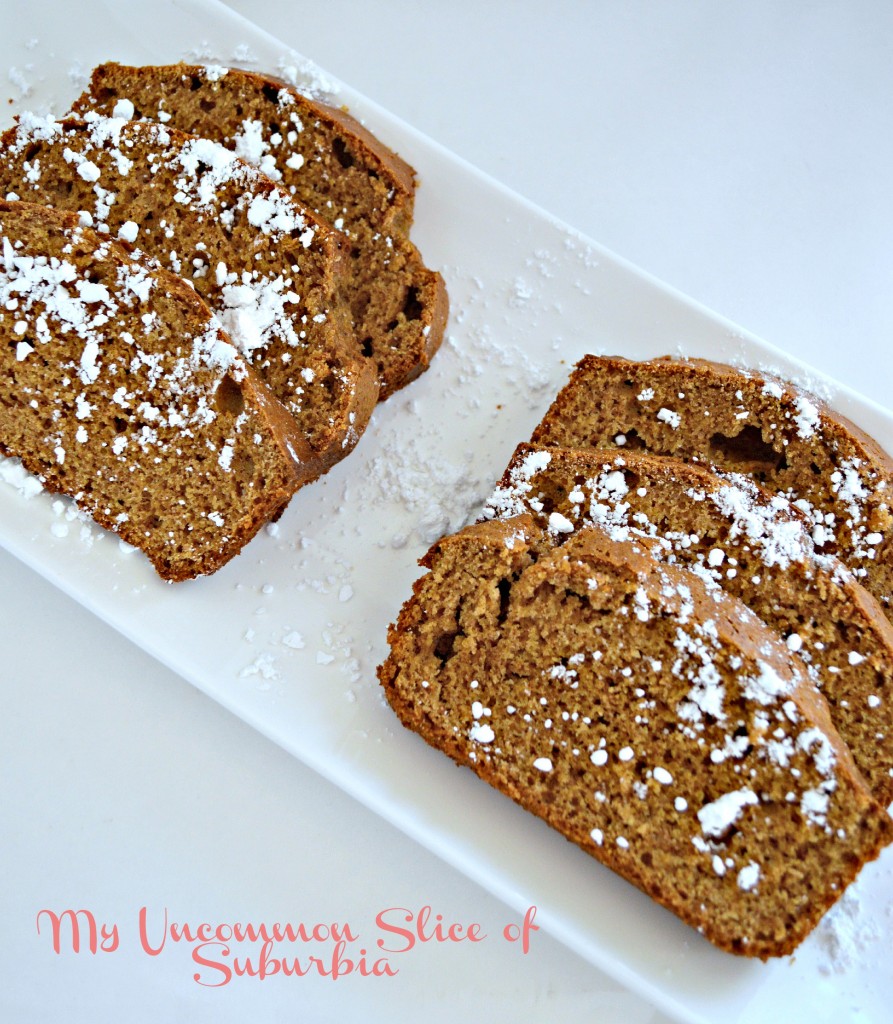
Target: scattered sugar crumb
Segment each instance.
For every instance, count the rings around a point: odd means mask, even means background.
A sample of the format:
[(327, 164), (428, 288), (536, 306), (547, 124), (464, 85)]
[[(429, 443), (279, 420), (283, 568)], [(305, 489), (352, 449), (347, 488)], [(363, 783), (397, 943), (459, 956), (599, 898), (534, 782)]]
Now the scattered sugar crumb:
[[(15, 66), (9, 68), (7, 76), (9, 81), (18, 91), (20, 98), (27, 98), (32, 94), (33, 88), (25, 76), (25, 72)], [(33, 64), (26, 65), (25, 70), (29, 72), (33, 70)]]
[(203, 40), (194, 47), (186, 51), (185, 57), (193, 63), (200, 63), (215, 62), (219, 60), (217, 53), (212, 47), (208, 40)]
[(67, 73), (69, 79), (77, 89), (84, 89), (89, 83), (89, 70), (79, 61), (75, 61), (69, 68)]
[(533, 292), (530, 286), (521, 277), (517, 277), (513, 283), (509, 297), (509, 305), (514, 308), (518, 308), (524, 306), (533, 296)]
[(303, 94), (311, 98), (324, 99), (337, 96), (339, 90), (334, 81), (329, 78), (312, 62), (295, 52), (291, 52), (279, 58), (277, 62), (277, 69), (284, 80)]
[(37, 478), (24, 469), (19, 459), (12, 457), (0, 457), (0, 480), (16, 489), (22, 497), (29, 499), (43, 492), (44, 488)]
[(843, 974), (860, 965), (864, 961), (865, 955), (881, 940), (881, 930), (878, 924), (867, 916), (856, 892), (849, 888), (841, 899), (824, 918), (814, 933), (814, 940), (818, 947), (820, 955), (819, 972), (824, 975)]
[(265, 681), (280, 679), (280, 673), (276, 665), (276, 660), (274, 655), (268, 651), (260, 654), (253, 662), (243, 668), (240, 672), (240, 678), (246, 678), (256, 676)]
[(246, 68), (258, 65), (258, 58), (247, 44), (241, 43), (236, 46), (232, 52), (232, 63), (238, 67)]

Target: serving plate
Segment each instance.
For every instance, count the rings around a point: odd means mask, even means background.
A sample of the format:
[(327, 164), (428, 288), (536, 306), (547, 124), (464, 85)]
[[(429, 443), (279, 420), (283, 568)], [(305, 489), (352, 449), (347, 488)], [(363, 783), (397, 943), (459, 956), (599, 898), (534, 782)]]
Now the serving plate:
[(238, 63), (289, 75), (335, 95), (417, 168), (421, 181), (413, 236), (428, 263), (444, 270), (453, 309), (447, 339), (430, 372), (378, 409), (356, 452), (323, 480), (298, 494), (281, 520), (214, 577), (172, 587), (159, 581), (142, 557), (79, 517), (69, 503), (37, 492), (11, 462), (0, 465), (0, 544), (104, 620), (246, 721), (520, 911), (536, 904), (538, 925), (681, 1021), (841, 1020), (857, 1002), (867, 1020), (882, 1018), (893, 997), (893, 981), (884, 967), (893, 895), (890, 854), (866, 869), (851, 896), (794, 958), (763, 966), (719, 953), (667, 913), (534, 819), (401, 729), (379, 694), (374, 669), (384, 656), (386, 631), (419, 572), (416, 562), (432, 540), (473, 517), (519, 440), (526, 439), (580, 354), (605, 350), (639, 358), (675, 351), (764, 366), (808, 382), (892, 450), (893, 416), (659, 283), (508, 191), (344, 85), (330, 82), (307, 62), (224, 7), (204, 0), (147, 4), (88, 1), (67, 17), (32, 4), (0, 46), (20, 108), (64, 110), (91, 64), (110, 57), (139, 64), (189, 58)]

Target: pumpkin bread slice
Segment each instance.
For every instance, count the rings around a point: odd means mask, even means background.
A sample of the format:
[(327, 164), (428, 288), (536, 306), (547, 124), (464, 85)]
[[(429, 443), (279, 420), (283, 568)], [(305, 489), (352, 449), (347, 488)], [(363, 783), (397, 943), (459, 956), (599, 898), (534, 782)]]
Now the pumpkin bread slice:
[(723, 470), (747, 474), (772, 492), (781, 492), (811, 517), (814, 542), (823, 550), (837, 555), (880, 602), (889, 618), (893, 619), (893, 460), (871, 437), (815, 396), (782, 379), (758, 370), (744, 370), (700, 359), (665, 358), (636, 363), (619, 357), (585, 356), (534, 432), (533, 443), (577, 447), (636, 449), (716, 466)]
[(108, 62), (94, 69), (89, 87), (73, 106), (76, 113), (97, 112), (159, 121), (190, 133), (218, 141), (261, 168), (310, 209), (347, 235), (350, 246), (349, 269), (342, 292), (351, 309), (358, 338), (378, 369), (382, 400), (426, 370), (442, 339), (447, 315), (447, 295), (441, 275), (428, 269), (409, 237), (416, 183), (412, 168), (344, 110), (312, 99), (278, 79), (243, 70), (189, 65), (130, 67)]
[(526, 516), (472, 526), (437, 543), (422, 562), (428, 569), (388, 635), (392, 651), (378, 673), (387, 698), (404, 725), (508, 795), (729, 952), (764, 958), (788, 954), (803, 940), (859, 871), (892, 838), (893, 822), (872, 796), (830, 720), (826, 703), (786, 649), (735, 597), (707, 589), (700, 578), (594, 529), (577, 532), (559, 548)]
[(377, 397), (374, 366), (360, 353), (338, 293), (341, 258), (339, 236), (294, 203), (290, 195), (221, 146), (160, 125), (91, 116), (88, 121), (60, 121), (26, 115), (3, 136), (0, 146), (0, 194), (80, 213), (84, 222), (131, 242), (189, 281), (217, 314), (234, 343), (289, 410), (324, 465), (330, 466), (352, 450), (367, 423)]
[(15, 457), (51, 491), (68, 495), (94, 520), (146, 554), (162, 578), (174, 581), (212, 572), (232, 558), (268, 520), (277, 515), (300, 486), (318, 476), (322, 468), (289, 414), (236, 351), (202, 299), (185, 282), (133, 250), (81, 225), (78, 216), (23, 202), (0, 202), (0, 452)]
[(597, 526), (615, 538), (646, 545), (656, 559), (696, 570), (709, 588), (719, 587), (743, 601), (796, 654), (829, 703), (834, 723), (879, 802), (887, 805), (893, 801), (893, 628), (878, 603), (835, 556), (819, 553), (811, 540), (807, 518), (785, 499), (769, 494), (746, 476), (713, 472), (699, 465), (637, 451), (577, 450), (520, 445), (484, 511), (484, 519), (530, 514), (558, 543), (578, 530)]

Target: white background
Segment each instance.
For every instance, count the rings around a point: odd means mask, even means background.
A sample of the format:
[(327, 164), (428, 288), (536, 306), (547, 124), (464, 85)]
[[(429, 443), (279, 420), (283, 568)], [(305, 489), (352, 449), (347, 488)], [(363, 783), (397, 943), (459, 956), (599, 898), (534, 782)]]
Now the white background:
[[(0, 715), (0, 1019), (14, 1021), (405, 1021), (416, 1017), (445, 1022), (470, 1014), (493, 1021), (664, 1021), (662, 1016), (543, 934), (525, 959), (498, 935), (514, 914), (97, 622), (4, 553), (0, 558), (0, 636), (4, 645)], [(423, 3), (347, 0), (238, 0), (233, 7), (391, 111), (575, 227), (745, 327), (884, 404), (890, 405), (893, 310), (893, 125), (893, 10), (886, 2), (557, 2)], [(383, 907), (431, 905), (451, 921), (480, 921), (491, 938), (481, 945), (415, 950), (394, 980), (240, 981), (213, 992), (195, 985), (183, 950), (153, 960), (125, 951), (107, 959), (52, 957), (33, 932), (38, 908), (88, 906), (133, 938), (138, 908), (143, 905), (190, 920), (371, 921)], [(0, 68), (0, 100), (15, 92)]]

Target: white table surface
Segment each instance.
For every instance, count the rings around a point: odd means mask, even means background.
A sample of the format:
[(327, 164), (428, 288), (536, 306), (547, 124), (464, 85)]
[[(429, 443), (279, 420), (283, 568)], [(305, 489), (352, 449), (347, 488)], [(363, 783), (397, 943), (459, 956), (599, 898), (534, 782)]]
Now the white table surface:
[[(362, 0), (230, 0), (233, 7), (394, 113), (578, 229), (712, 308), (885, 405), (891, 405), (893, 316), (893, 137), (889, 97), (893, 94), (893, 9), (884, 1), (775, 3), (771, 0), (575, 2)], [(420, 947), (392, 979), (244, 979), (215, 990), (196, 986), (185, 951), (151, 959), (127, 947), (113, 957), (53, 956), (35, 934), (35, 915), (42, 907), (90, 907), (132, 939), (140, 906), (192, 922), (245, 920), (370, 921), (385, 907), (430, 905), (448, 921), (476, 922), (495, 935), (514, 914), (135, 648), (6, 554), (0, 552), (0, 830), (0, 1021), (405, 1021), (453, 1021), (467, 1014), (492, 1021), (664, 1022), (667, 1018), (541, 933), (525, 958), (510, 943)], [(0, 68), (0, 99), (14, 89)]]

